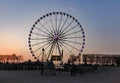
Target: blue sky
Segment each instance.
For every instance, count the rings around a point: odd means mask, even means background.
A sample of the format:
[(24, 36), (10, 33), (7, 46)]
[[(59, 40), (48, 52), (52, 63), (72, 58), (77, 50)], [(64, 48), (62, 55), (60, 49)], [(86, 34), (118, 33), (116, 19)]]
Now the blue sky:
[(86, 38), (86, 43), (84, 51), (84, 53), (93, 53), (120, 54), (120, 7), (120, 0), (0, 0), (0, 39), (1, 37), (0, 46), (0, 54), (10, 54), (15, 53), (19, 55), (26, 55), (26, 57), (31, 56), (28, 49), (28, 45), (27, 40), (28, 42), (28, 36), (30, 29), (36, 20), (43, 15), (49, 12), (58, 11), (60, 11), (68, 13), (77, 18), (83, 27), (85, 32)]

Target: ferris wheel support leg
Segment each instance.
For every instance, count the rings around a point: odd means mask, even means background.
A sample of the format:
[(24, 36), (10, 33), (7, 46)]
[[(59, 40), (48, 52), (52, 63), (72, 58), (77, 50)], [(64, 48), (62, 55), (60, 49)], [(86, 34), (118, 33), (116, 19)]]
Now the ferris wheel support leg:
[(60, 50), (59, 44), (57, 43), (59, 53), (61, 57), (61, 64), (63, 61), (62, 60), (63, 56)]
[(52, 59), (50, 57), (52, 54), (55, 46), (54, 42), (50, 49), (47, 60), (49, 60), (49, 58)]

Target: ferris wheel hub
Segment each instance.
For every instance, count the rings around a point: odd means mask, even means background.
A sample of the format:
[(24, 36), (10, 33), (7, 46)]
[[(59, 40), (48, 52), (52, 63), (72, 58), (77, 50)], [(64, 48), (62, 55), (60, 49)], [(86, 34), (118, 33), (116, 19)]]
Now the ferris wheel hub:
[(59, 37), (60, 36), (56, 35), (54, 37), (54, 41), (58, 41)]

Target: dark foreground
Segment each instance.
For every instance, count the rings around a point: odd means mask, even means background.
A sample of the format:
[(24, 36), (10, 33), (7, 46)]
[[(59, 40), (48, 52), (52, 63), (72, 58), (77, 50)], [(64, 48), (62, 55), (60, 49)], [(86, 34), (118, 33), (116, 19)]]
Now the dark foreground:
[(77, 75), (73, 77), (74, 76), (71, 76), (69, 72), (61, 72), (61, 74), (59, 74), (58, 70), (56, 75), (41, 75), (39, 70), (27, 70), (23, 71), (19, 70), (20, 71), (15, 71), (1, 70), (0, 73), (0, 83), (120, 83), (120, 67), (106, 66), (102, 67), (101, 67), (97, 70), (92, 72), (86, 73), (81, 76), (82, 75), (78, 74)]

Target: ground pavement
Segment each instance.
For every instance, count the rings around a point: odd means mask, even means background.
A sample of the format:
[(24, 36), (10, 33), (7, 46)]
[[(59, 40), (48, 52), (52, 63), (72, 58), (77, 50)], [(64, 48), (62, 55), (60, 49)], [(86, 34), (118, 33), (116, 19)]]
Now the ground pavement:
[(40, 71), (36, 70), (38, 71), (33, 70), (35, 71), (31, 70), (27, 71), (10, 71), (0, 70), (0, 83), (120, 83), (120, 67), (104, 67), (100, 68), (96, 71), (84, 74), (82, 76), (78, 74), (74, 77), (70, 76), (70, 73), (68, 72), (62, 72), (60, 75), (58, 71), (56, 76), (52, 75), (42, 75), (41, 76)]

